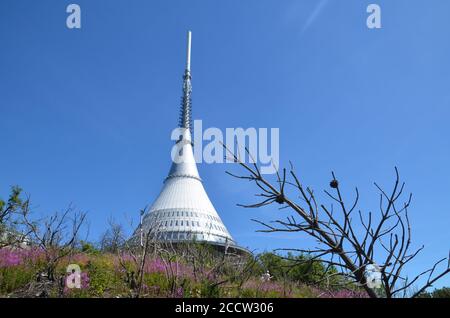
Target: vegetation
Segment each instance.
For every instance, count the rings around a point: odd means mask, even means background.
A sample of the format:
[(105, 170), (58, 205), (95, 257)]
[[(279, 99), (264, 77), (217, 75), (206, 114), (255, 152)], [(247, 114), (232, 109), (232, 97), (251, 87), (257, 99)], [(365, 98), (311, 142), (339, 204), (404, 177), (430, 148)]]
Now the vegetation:
[[(246, 259), (247, 265), (252, 263), (250, 275), (242, 282), (234, 277), (243, 273), (237, 269), (231, 269), (236, 259), (227, 261), (227, 266), (221, 269), (221, 275), (214, 274), (214, 268), (217, 263), (222, 263), (214, 252), (209, 255), (209, 265), (196, 270), (185, 256), (168, 263), (161, 257), (152, 255), (147, 261), (143, 273), (143, 285), (139, 297), (186, 297), (190, 298), (209, 297), (362, 297), (361, 291), (339, 290), (329, 291), (324, 288), (308, 284), (315, 280), (315, 271), (324, 269), (308, 269), (300, 265), (289, 270), (290, 274), (286, 277), (284, 270), (276, 264), (281, 258), (271, 253), (264, 253), (255, 258), (251, 257)], [(130, 255), (121, 255), (122, 260), (115, 254), (90, 248), (86, 250), (84, 245), (82, 249), (77, 249), (73, 253), (62, 258), (56, 267), (54, 275), (59, 278), (52, 281), (47, 277), (37, 276), (45, 265), (46, 259), (45, 252), (38, 248), (24, 249), (4, 248), (0, 250), (0, 297), (136, 297), (136, 283), (130, 273), (138, 271)], [(66, 272), (69, 264), (76, 264), (80, 266), (80, 288), (67, 288), (65, 282), (71, 274)], [(261, 279), (268, 268), (273, 269), (274, 275), (270, 280)], [(172, 276), (169, 272), (177, 267), (176, 273)], [(123, 260), (126, 264), (127, 270), (122, 267)]]
[[(36, 219), (31, 216), (29, 199), (22, 197), (20, 188), (13, 187), (8, 202), (0, 201), (0, 234), (9, 233), (0, 237), (0, 297), (112, 297), (116, 298), (131, 297), (183, 297), (190, 298), (213, 297), (328, 297), (339, 298), (368, 297), (364, 288), (340, 273), (336, 267), (319, 260), (313, 254), (285, 252), (265, 252), (258, 255), (241, 254), (231, 251), (220, 250), (204, 243), (192, 242), (176, 245), (158, 242), (155, 234), (150, 231), (138, 241), (126, 238), (120, 225), (110, 222), (110, 227), (97, 243), (79, 239), (80, 230), (86, 223), (86, 214), (78, 211), (71, 207), (47, 217)], [(449, 297), (448, 287), (429, 293), (421, 292), (419, 297)]]
[(422, 293), (419, 297), (422, 298), (450, 298), (450, 288), (448, 287), (442, 287), (444, 288), (436, 289), (431, 292), (426, 292)]

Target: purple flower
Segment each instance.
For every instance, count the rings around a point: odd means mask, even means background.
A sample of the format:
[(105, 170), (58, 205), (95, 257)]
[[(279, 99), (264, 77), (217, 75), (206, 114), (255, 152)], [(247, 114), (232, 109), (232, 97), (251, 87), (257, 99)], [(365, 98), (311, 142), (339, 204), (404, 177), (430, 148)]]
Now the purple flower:
[(83, 253), (79, 253), (70, 257), (70, 262), (72, 262), (80, 265), (84, 265), (88, 263), (89, 261), (89, 256)]
[(160, 272), (161, 273), (165, 272), (166, 268), (165, 264), (164, 263), (161, 259), (153, 259), (149, 261), (148, 261), (145, 268), (145, 272), (148, 273)]
[(243, 287), (247, 289), (255, 290), (258, 294), (265, 295), (269, 294), (270, 293), (277, 293), (281, 295), (283, 294), (284, 289), (282, 284), (278, 282), (272, 281), (271, 281), (250, 280), (245, 283)]
[(343, 289), (335, 291), (327, 290), (323, 290), (316, 288), (312, 288), (314, 292), (317, 296), (319, 298), (368, 298), (368, 296), (365, 292), (361, 291), (356, 291)]
[(82, 272), (80, 276), (81, 276), (81, 289), (88, 289), (90, 285), (89, 286), (90, 280), (89, 276), (87, 272)]
[(0, 268), (3, 267), (10, 267), (17, 266), (21, 264), (21, 259), (20, 255), (12, 250), (4, 248), (0, 250)]
[(179, 262), (165, 262), (159, 258), (155, 258), (148, 261), (144, 269), (145, 273), (164, 273), (168, 271), (175, 274), (178, 277), (192, 278), (194, 276), (191, 268)]
[(5, 267), (10, 267), (17, 266), (21, 265), (26, 262), (30, 262), (34, 263), (38, 261), (42, 257), (43, 253), (40, 249), (29, 248), (25, 249), (2, 248), (0, 251), (0, 268)]
[(178, 287), (174, 292), (172, 295), (173, 298), (182, 298), (184, 294), (184, 289), (182, 287)]

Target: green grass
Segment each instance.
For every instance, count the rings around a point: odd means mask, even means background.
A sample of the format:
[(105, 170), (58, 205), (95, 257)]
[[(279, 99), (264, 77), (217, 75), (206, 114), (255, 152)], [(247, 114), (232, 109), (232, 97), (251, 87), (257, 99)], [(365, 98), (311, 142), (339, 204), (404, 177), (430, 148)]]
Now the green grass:
[[(252, 268), (252, 274), (240, 281), (238, 270), (229, 264), (222, 266), (216, 274), (210, 275), (212, 270), (217, 270), (213, 257), (204, 261), (201, 269), (197, 268), (195, 272), (189, 262), (176, 257), (178, 275), (170, 275), (163, 265), (168, 263), (154, 260), (158, 265), (148, 267), (143, 277), (143, 284), (140, 297), (170, 297), (203, 298), (229, 297), (234, 298), (294, 297), (298, 298), (311, 297), (317, 297), (318, 289), (310, 288), (303, 282), (290, 278), (286, 280), (279, 280), (275, 277), (272, 281), (266, 282), (261, 281), (261, 275), (265, 270), (261, 264)], [(48, 297), (72, 297), (76, 298), (95, 297), (117, 297), (122, 298), (136, 295), (136, 290), (132, 290), (127, 277), (132, 271), (137, 272), (136, 266), (132, 261), (128, 261), (125, 269), (121, 266), (117, 256), (109, 253), (103, 253), (86, 249), (70, 257), (66, 257), (60, 261), (56, 269), (57, 279), (49, 292)], [(36, 281), (37, 273), (45, 267), (45, 262), (41, 259), (33, 262), (25, 260), (20, 264), (6, 267), (0, 267), (0, 297), (23, 297), (23, 293), (18, 292), (24, 287)], [(78, 264), (86, 280), (80, 289), (70, 289), (62, 287), (61, 282), (65, 281), (66, 269), (68, 264)]]

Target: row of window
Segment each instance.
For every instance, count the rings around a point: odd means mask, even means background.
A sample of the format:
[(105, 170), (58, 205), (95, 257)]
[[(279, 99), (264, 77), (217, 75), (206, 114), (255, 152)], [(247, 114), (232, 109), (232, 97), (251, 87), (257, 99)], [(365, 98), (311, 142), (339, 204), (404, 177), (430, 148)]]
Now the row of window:
[(206, 218), (212, 221), (222, 222), (221, 221), (218, 217), (209, 214), (197, 212), (187, 211), (166, 211), (164, 212), (155, 212), (148, 215), (152, 217), (152, 218), (161, 217), (197, 217)]
[[(158, 228), (164, 227), (183, 226), (199, 227), (201, 226), (199, 221), (181, 220), (176, 220), (178, 219), (174, 220), (169, 220), (157, 222), (153, 225), (153, 227)], [(225, 227), (211, 223), (205, 223), (206, 228), (210, 229), (214, 229), (226, 233)]]
[(225, 243), (228, 239), (225, 237), (220, 236), (216, 235), (198, 233), (180, 232), (160, 232), (157, 236), (158, 239), (167, 240), (200, 240), (198, 241), (205, 240), (213, 240), (213, 241)]

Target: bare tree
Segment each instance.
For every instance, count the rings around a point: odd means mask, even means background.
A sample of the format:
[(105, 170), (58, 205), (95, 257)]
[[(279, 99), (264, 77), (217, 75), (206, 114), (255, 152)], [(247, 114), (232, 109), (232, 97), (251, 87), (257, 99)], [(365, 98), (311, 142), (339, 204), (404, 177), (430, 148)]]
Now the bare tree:
[(125, 243), (124, 234), (124, 230), (123, 225), (116, 223), (111, 217), (108, 222), (110, 227), (101, 235), (99, 245), (100, 243), (100, 249), (104, 252), (117, 253), (120, 249)]
[[(390, 298), (402, 295), (406, 296), (408, 291), (417, 283), (421, 277), (428, 274), (427, 282), (411, 296), (415, 297), (450, 272), (450, 262), (448, 258), (444, 258), (435, 263), (431, 268), (420, 273), (410, 280), (402, 274), (405, 265), (411, 262), (424, 247), (411, 251), (411, 230), (408, 212), (412, 197), (411, 193), (402, 201), (405, 183), (401, 183), (397, 168), (395, 168), (396, 178), (392, 191), (386, 192), (375, 182), (375, 186), (379, 192), (379, 216), (375, 217), (372, 212), (364, 213), (357, 209), (359, 198), (359, 191), (355, 187), (355, 198), (349, 206), (345, 202), (338, 181), (332, 172), (331, 191), (325, 190), (325, 194), (334, 204), (321, 204), (314, 191), (302, 184), (292, 165), (288, 172), (284, 169), (276, 174), (276, 180), (272, 183), (262, 175), (257, 164), (249, 165), (225, 147), (228, 155), (246, 171), (246, 175), (237, 175), (227, 172), (230, 176), (254, 182), (261, 192), (256, 195), (262, 199), (258, 203), (240, 206), (247, 208), (258, 208), (275, 203), (282, 205), (281, 209), (289, 209), (295, 213), (283, 220), (281, 219), (268, 223), (257, 220), (252, 220), (265, 227), (259, 232), (302, 232), (314, 238), (319, 245), (315, 249), (283, 249), (312, 255), (307, 262), (322, 262), (327, 264), (327, 269), (338, 269), (340, 275), (346, 277), (346, 281), (362, 287), (370, 297), (376, 298), (382, 296)], [(379, 277), (379, 285), (374, 283), (370, 274), (374, 269)], [(435, 274), (438, 265), (446, 261), (446, 266), (441, 273)], [(355, 222), (354, 214), (360, 222)], [(248, 156), (252, 156), (246, 148)]]
[(257, 261), (257, 259), (250, 255), (234, 253), (231, 249), (217, 247), (200, 242), (192, 241), (187, 241), (178, 246), (178, 254), (182, 250), (183, 259), (192, 269), (195, 280), (203, 283), (210, 294), (205, 296), (212, 297), (219, 287), (224, 286), (241, 289), (244, 283), (249, 280), (254, 273)]
[(258, 262), (258, 258), (251, 254), (247, 255), (241, 255), (234, 254), (227, 256), (225, 267), (221, 271), (226, 278), (226, 283), (228, 283), (233, 287), (237, 288), (238, 291), (241, 292), (245, 283), (251, 279), (255, 274), (257, 268)]
[(57, 212), (50, 216), (36, 220), (31, 220), (28, 206), (23, 212), (23, 221), (30, 234), (30, 238), (35, 245), (44, 253), (45, 259), (43, 270), (38, 274), (38, 278), (43, 276), (52, 282), (56, 281), (56, 269), (61, 259), (73, 252), (77, 242), (80, 230), (86, 220), (86, 213), (77, 211), (71, 204), (68, 208), (61, 212)]
[(202, 294), (193, 294), (199, 297), (215, 297), (219, 295), (219, 288), (229, 289), (236, 288), (240, 290), (245, 282), (253, 276), (257, 261), (258, 260), (251, 255), (235, 253), (232, 248), (224, 248), (197, 241), (195, 239), (178, 242), (166, 241), (159, 241), (154, 243), (156, 255), (163, 262), (165, 270), (166, 278), (169, 284), (169, 296), (177, 295), (177, 290), (183, 286), (184, 280), (180, 277), (181, 267), (186, 265), (192, 273), (195, 281), (200, 282), (202, 286)]
[[(147, 231), (143, 232), (143, 219), (141, 217), (139, 227), (130, 239), (126, 239), (122, 231), (118, 233), (120, 240), (124, 244), (120, 244), (117, 253), (120, 265), (122, 266), (126, 276), (126, 281), (131, 291), (131, 296), (135, 298), (141, 297), (143, 291), (145, 268), (149, 260), (149, 253), (152, 247), (155, 247), (151, 245), (156, 241), (158, 231), (155, 229), (150, 229)], [(141, 216), (147, 213), (147, 207), (146, 207), (139, 212)], [(131, 261), (131, 266), (128, 265)]]
[(154, 255), (159, 258), (160, 258), (164, 265), (165, 275), (169, 285), (169, 297), (175, 296), (179, 287), (179, 279), (181, 268), (179, 261), (186, 257), (185, 252), (181, 249), (179, 244), (175, 245), (172, 241), (156, 241), (153, 246), (154, 246)]
[(138, 298), (144, 296), (144, 278), (147, 264), (154, 259), (161, 262), (168, 285), (167, 296), (177, 296), (185, 282), (180, 275), (184, 267), (191, 269), (195, 280), (208, 284), (208, 290), (214, 290), (226, 283), (232, 282), (241, 286), (251, 275), (256, 261), (244, 262), (242, 257), (229, 252), (223, 253), (209, 245), (204, 245), (195, 241), (175, 242), (164, 239), (164, 233), (159, 226), (147, 229), (143, 228), (143, 216), (149, 211), (146, 207), (140, 211), (140, 222), (131, 238), (126, 239), (122, 231), (121, 236), (124, 242), (119, 249), (117, 253), (120, 265), (125, 273), (125, 279), (131, 291), (131, 297)]

